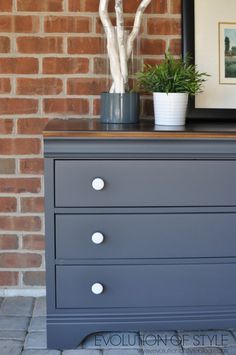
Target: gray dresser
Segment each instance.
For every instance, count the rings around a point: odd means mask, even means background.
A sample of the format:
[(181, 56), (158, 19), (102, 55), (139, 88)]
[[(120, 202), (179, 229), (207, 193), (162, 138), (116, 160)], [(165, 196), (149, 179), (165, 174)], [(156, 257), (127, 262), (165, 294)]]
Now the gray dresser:
[(207, 124), (193, 123), (182, 129), (165, 131), (146, 121), (137, 126), (102, 125), (96, 120), (52, 120), (44, 131), (45, 158), (46, 232), (47, 311), (48, 348), (74, 348), (89, 334), (101, 331), (120, 331), (227, 328), (236, 326), (236, 124), (211, 123)]

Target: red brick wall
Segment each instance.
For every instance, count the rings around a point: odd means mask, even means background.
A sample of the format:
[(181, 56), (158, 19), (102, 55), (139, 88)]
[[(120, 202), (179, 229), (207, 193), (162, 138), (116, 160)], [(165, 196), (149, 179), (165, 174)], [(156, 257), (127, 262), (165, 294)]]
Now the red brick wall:
[[(49, 119), (57, 116), (84, 117), (88, 118), (99, 115), (99, 93), (102, 89), (101, 72), (101, 27), (98, 20), (98, 11), (99, 0), (0, 0), (0, 175), (0, 287), (41, 287), (44, 283), (44, 265), (43, 172), (43, 151), (41, 133), (42, 129)], [(143, 22), (143, 32), (141, 42), (141, 54), (144, 61), (153, 63), (161, 59), (165, 50), (170, 47), (173, 53), (179, 54), (181, 45), (180, 30), (180, 0), (154, 0), (146, 12)], [(140, 0), (123, 0), (128, 24), (132, 23), (132, 16)], [(151, 100), (146, 100), (143, 109), (147, 113), (151, 111)]]

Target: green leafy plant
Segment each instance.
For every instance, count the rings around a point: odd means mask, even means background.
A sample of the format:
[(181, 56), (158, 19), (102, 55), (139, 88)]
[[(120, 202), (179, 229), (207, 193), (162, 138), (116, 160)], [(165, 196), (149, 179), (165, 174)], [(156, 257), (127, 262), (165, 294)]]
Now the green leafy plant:
[(149, 65), (145, 65), (143, 71), (137, 73), (137, 79), (138, 85), (140, 90), (147, 92), (177, 93), (187, 93), (193, 96), (198, 93), (202, 92), (202, 88), (203, 84), (206, 80), (206, 76), (210, 76), (206, 73), (200, 73), (194, 64), (191, 64), (191, 59), (188, 55), (185, 59), (176, 59), (168, 52), (165, 56), (164, 60), (161, 64), (153, 66)]

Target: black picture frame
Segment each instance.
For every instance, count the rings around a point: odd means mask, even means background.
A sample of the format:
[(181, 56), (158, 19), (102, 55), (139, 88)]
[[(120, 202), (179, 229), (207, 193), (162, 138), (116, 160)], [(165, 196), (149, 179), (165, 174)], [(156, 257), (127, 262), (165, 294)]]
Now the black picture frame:
[[(188, 52), (190, 54), (194, 64), (198, 64), (195, 61), (195, 10), (194, 12), (195, 4), (195, 0), (182, 0), (182, 54), (184, 58)], [(218, 109), (211, 109), (213, 108), (205, 109), (200, 109), (195, 107), (195, 101), (194, 97), (190, 98), (188, 109), (187, 119), (207, 119), (216, 121), (218, 120), (222, 121), (231, 120), (236, 120), (236, 109), (224, 109), (226, 108)]]

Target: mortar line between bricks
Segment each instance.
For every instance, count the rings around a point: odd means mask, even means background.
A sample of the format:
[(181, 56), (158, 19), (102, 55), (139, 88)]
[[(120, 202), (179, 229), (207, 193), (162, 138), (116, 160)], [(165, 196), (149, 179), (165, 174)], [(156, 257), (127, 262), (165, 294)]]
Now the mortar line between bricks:
[[(74, 53), (44, 53), (40, 54), (30, 53), (18, 53), (14, 54), (14, 57), (12, 57), (11, 53), (1, 53), (1, 59), (22, 59), (26, 58), (39, 59), (43, 56), (43, 58), (41, 59), (48, 58), (54, 58), (58, 59), (63, 58), (75, 58), (79, 59), (80, 58), (84, 59), (88, 58), (88, 59), (100, 57), (98, 58), (106, 58), (106, 56), (101, 53), (94, 54)], [(142, 57), (147, 58), (151, 57), (159, 59), (164, 58), (164, 54), (143, 54)], [(28, 76), (33, 74), (23, 73), (19, 74), (11, 73), (2, 73), (4, 74), (0, 74), (1, 76), (6, 75), (4, 76), (15, 75), (24, 75)], [(182, 38), (178, 36), (176, 36), (172, 39), (180, 39)], [(69, 75), (67, 74), (59, 73), (58, 75)], [(39, 73), (34, 74), (36, 75)]]
[(16, 198), (17, 204), (16, 209), (16, 213), (20, 214), (21, 212), (21, 196), (20, 198), (19, 194), (14, 195), (16, 196), (12, 196)]
[[(15, 159), (13, 158), (17, 159), (32, 158), (43, 158), (42, 154), (36, 154), (32, 155), (34, 154), (16, 155), (11, 155), (9, 154), (3, 155), (1, 153), (0, 158), (8, 158), (8, 159), (10, 158)], [(6, 177), (9, 177), (13, 174), (5, 174), (3, 175), (9, 175)], [(33, 177), (34, 175), (35, 174), (29, 174), (29, 176)], [(24, 173), (20, 173), (22, 174), (18, 174), (21, 175), (27, 175)], [(38, 174), (36, 175), (36, 173), (35, 176), (43, 175), (42, 174)], [(13, 136), (11, 136), (15, 138), (17, 137)], [(6, 137), (9, 138), (9, 136)], [(20, 135), (19, 139), (21, 137)]]
[[(96, 38), (104, 38), (104, 37), (103, 33), (96, 33), (88, 32), (84, 33), (72, 32), (52, 32), (34, 33), (23, 33), (5, 32), (1, 32), (1, 35), (7, 36), (11, 37), (15, 39), (27, 37), (28, 38), (42, 38), (55, 37), (68, 39), (69, 38), (91, 38), (89, 37)], [(176, 38), (181, 38), (181, 35), (177, 34), (158, 34), (157, 38), (157, 34), (153, 34), (143, 33), (140, 36), (141, 40), (143, 38), (151, 38), (153, 37), (158, 40), (162, 39), (166, 39), (167, 37)], [(43, 55), (44, 53), (43, 52), (37, 53), (34, 52), (31, 54), (36, 55)], [(63, 54), (63, 52), (58, 52), (60, 53), (54, 52), (52, 50), (51, 54)], [(25, 55), (23, 54), (29, 54), (31, 53), (17, 52), (23, 56)], [(15, 43), (14, 49), (17, 49), (16, 40)], [(15, 50), (12, 54), (17, 51)], [(49, 54), (50, 53), (45, 53), (45, 54)]]
[[(78, 15), (84, 17), (99, 17), (98, 12), (94, 12), (88, 11), (89, 12), (81, 11), (67, 11), (66, 9), (62, 11), (22, 11), (15, 9), (14, 9), (13, 13), (19, 16), (47, 16), (64, 17), (62, 16), (69, 17), (73, 17), (73, 16), (77, 17)], [(162, 17), (160, 18), (181, 16), (181, 14), (175, 13), (171, 13), (167, 11), (168, 12), (162, 13), (149, 13), (145, 12), (143, 17), (153, 17), (157, 18)], [(127, 11), (124, 15), (125, 18), (128, 18), (133, 17), (134, 13), (127, 13)], [(7, 11), (1, 14), (8, 15), (12, 15), (12, 11), (8, 12)], [(111, 17), (115, 17), (115, 12), (111, 12), (109, 13)]]
[[(23, 194), (19, 193), (0, 193), (0, 197), (16, 197), (14, 198), (20, 197), (25, 198), (29, 198), (44, 197), (44, 195), (41, 195), (42, 191), (40, 194), (34, 193), (27, 193)], [(44, 215), (44, 212), (33, 212), (35, 213)], [(25, 213), (29, 213), (31, 212), (27, 212)]]
[[(31, 271), (29, 272), (36, 271), (45, 271), (45, 269), (41, 269), (38, 267), (36, 268), (19, 268), (21, 269), (13, 268), (7, 268), (7, 271), (21, 272), (23, 272), (21, 273), (26, 272)], [(24, 289), (28, 289), (28, 288), (32, 289), (45, 288), (45, 286), (33, 286), (29, 287), (27, 284), (27, 286), (23, 285), (25, 286), (21, 288)], [(6, 269), (2, 268), (0, 268), (0, 271), (6, 271)], [(16, 285), (10, 287), (13, 289), (17, 288), (16, 287)]]
[(171, 0), (167, 0), (167, 11), (169, 15), (171, 12)]
[[(44, 212), (24, 212), (20, 211), (23, 217), (27, 217), (34, 216), (44, 217)], [(16, 211), (17, 212), (0, 212), (0, 216), (10, 216), (14, 217), (19, 215), (20, 214)]]

